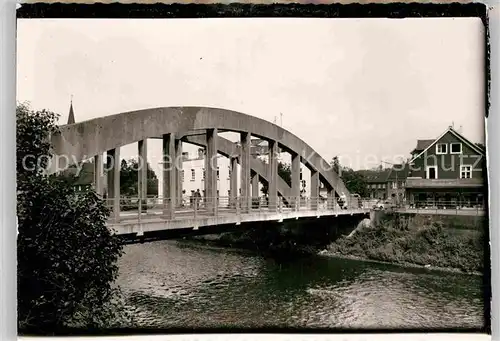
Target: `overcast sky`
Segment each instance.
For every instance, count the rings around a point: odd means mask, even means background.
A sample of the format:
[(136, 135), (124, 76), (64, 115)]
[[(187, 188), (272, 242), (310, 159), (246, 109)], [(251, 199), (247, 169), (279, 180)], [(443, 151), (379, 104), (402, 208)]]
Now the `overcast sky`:
[[(475, 18), (441, 19), (157, 19), (153, 20), (29, 19), (18, 20), (17, 83), (17, 101), (29, 101), (34, 109), (47, 109), (61, 114), (61, 123), (66, 123), (71, 93), (77, 121), (143, 108), (163, 106), (205, 106), (227, 108), (272, 121), (283, 112), (283, 127), (304, 140), (327, 160), (336, 155), (356, 169), (366, 167), (366, 158), (391, 161), (398, 155), (408, 155), (418, 139), (434, 139), (453, 123), (456, 129), (462, 126), (462, 133), (475, 142), (484, 142), (484, 29), (480, 20)], [(150, 142), (150, 154), (160, 154), (161, 142)], [(136, 146), (122, 149), (122, 157), (136, 156)]]

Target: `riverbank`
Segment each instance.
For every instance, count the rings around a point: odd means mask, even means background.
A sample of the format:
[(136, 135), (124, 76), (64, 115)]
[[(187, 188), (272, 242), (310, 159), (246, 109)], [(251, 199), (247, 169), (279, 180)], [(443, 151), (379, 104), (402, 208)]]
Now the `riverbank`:
[(378, 226), (373, 228), (360, 230), (350, 236), (342, 236), (330, 244), (321, 254), (326, 256), (341, 257), (409, 266), (429, 268), (440, 270), (473, 274), (482, 274), (484, 270), (485, 243), (483, 230), (477, 229), (464, 229), (462, 225), (458, 230), (453, 225), (434, 222), (429, 225), (401, 228), (394, 219), (386, 219)]
[(465, 272), (461, 269), (455, 268), (440, 267), (428, 265), (419, 265), (414, 263), (406, 262), (398, 262), (400, 263), (376, 260), (349, 255), (345, 255), (337, 253), (333, 253), (326, 250), (318, 252), (318, 256), (327, 257), (325, 258), (343, 259), (361, 261), (369, 263), (382, 264), (404, 267), (405, 268), (409, 268), (426, 269), (432, 271), (440, 271), (450, 273), (457, 273), (476, 276), (481, 276), (484, 274), (481, 272), (474, 271), (472, 272)]

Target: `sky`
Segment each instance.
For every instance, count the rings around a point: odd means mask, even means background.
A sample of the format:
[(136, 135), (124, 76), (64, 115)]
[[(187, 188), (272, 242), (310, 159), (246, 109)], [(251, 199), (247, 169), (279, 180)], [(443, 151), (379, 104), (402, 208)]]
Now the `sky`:
[[(66, 124), (71, 96), (77, 122), (127, 111), (162, 106), (202, 106), (217, 107), (243, 112), (279, 124), (306, 142), (327, 161), (339, 155), (341, 163), (356, 169), (374, 167), (382, 161), (396, 162), (416, 147), (416, 139), (435, 139), (452, 124), (473, 142), (484, 142), (484, 27), (478, 18), (354, 19), (256, 18), (224, 19), (19, 19), (17, 34), (17, 101), (30, 101), (32, 109), (48, 109), (61, 115), (60, 124)], [(161, 141), (149, 142), (149, 158), (160, 159)], [(137, 156), (137, 146), (122, 147), (122, 158)]]

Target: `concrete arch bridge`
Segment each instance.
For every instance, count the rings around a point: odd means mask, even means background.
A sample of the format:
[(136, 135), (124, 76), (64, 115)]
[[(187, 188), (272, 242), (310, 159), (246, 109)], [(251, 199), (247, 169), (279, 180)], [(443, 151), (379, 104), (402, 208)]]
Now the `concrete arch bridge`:
[[(235, 224), (328, 216), (349, 215), (363, 215), (369, 212), (369, 208), (361, 207), (359, 198), (351, 195), (338, 175), (326, 161), (304, 141), (290, 132), (270, 122), (245, 114), (225, 109), (202, 107), (161, 107), (127, 112), (60, 126), (60, 131), (51, 137), (54, 154), (49, 172), (57, 172), (72, 165), (94, 157), (94, 186), (97, 193), (103, 195), (103, 156), (106, 152), (107, 201), (112, 209), (108, 225), (119, 234), (143, 235), (151, 232), (178, 229), (194, 229), (218, 225)], [(187, 208), (182, 203), (182, 185), (180, 173), (182, 169), (182, 142), (187, 142), (205, 148), (205, 196), (192, 202)], [(162, 139), (164, 165), (163, 170), (163, 192), (153, 208), (145, 206), (142, 200), (147, 198), (146, 162), (147, 158), (147, 139)], [(120, 194), (120, 147), (137, 142), (140, 167), (138, 174), (138, 198), (123, 198)], [(217, 196), (217, 154), (230, 158), (230, 197)], [(282, 151), (291, 155), (291, 185), (284, 181), (278, 174), (278, 156)], [(252, 136), (268, 141), (268, 163), (251, 155), (251, 140)], [(311, 194), (308, 200), (300, 197), (300, 167), (301, 163), (311, 171)], [(138, 203), (136, 212), (124, 212), (121, 204), (126, 199), (135, 199)], [(268, 185), (268, 197), (264, 202), (259, 199), (258, 182)], [(240, 138), (237, 145), (221, 136), (221, 132), (236, 132)], [(320, 196), (320, 187), (326, 189), (326, 196)], [(237, 173), (238, 163), (241, 169)]]

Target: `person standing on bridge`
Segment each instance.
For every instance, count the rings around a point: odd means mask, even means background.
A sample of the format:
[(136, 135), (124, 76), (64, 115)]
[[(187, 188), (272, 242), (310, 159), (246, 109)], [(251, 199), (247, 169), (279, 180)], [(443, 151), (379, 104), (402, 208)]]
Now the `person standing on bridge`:
[(195, 208), (197, 209), (199, 208), (199, 204), (201, 199), (201, 194), (199, 189), (197, 189), (197, 191), (195, 193), (194, 200), (195, 204)]

